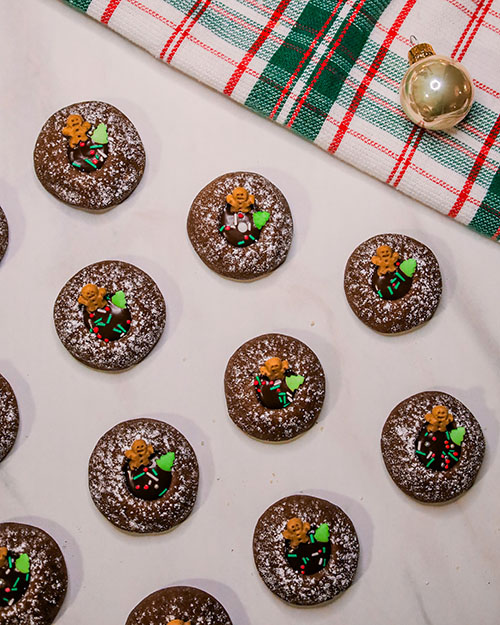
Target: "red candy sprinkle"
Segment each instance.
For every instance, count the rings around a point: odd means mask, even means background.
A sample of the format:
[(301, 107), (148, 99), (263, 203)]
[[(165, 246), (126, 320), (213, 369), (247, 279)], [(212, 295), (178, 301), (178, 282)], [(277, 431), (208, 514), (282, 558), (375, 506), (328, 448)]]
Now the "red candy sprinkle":
[(248, 240), (249, 236), (248, 238), (248, 235), (244, 235), (244, 239), (247, 240)]
[(147, 485), (145, 485), (144, 488), (146, 490), (150, 487)]
[(106, 306), (105, 309), (105, 311), (109, 312), (110, 311), (110, 307), (108, 306)]
[(85, 142), (80, 142), (80, 147), (84, 147), (85, 146)]
[(102, 335), (98, 334), (97, 336), (100, 340), (102, 337)]
[(93, 160), (92, 158), (92, 162), (95, 164), (97, 164), (98, 160), (94, 158)]
[(141, 487), (138, 485), (134, 488), (138, 489)]
[(432, 437), (432, 440), (435, 441), (437, 440), (436, 437)]
[(238, 216), (240, 219), (243, 218), (243, 214), (241, 213), (239, 213)]
[(148, 470), (148, 468), (146, 467), (144, 467), (144, 472), (147, 472)]
[(131, 322), (131, 320), (127, 320), (127, 324), (130, 324)]
[(90, 153), (91, 156), (95, 155), (95, 150), (91, 150)]
[(108, 340), (110, 339), (106, 338), (104, 340), (106, 343), (110, 341)]
[(225, 226), (225, 230), (227, 231), (230, 230), (230, 226)]
[(8, 592), (6, 593), (10, 592), (10, 588), (5, 588), (5, 592)]
[(96, 315), (93, 313), (89, 313), (89, 317), (92, 318)]
[(93, 329), (94, 333), (98, 333), (98, 328), (96, 325)]

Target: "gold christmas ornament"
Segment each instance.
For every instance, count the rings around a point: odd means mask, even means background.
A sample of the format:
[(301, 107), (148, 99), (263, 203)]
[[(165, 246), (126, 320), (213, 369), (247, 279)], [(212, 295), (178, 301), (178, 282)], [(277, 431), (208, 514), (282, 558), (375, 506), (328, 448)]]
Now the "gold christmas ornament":
[(400, 88), (400, 97), (402, 106), (405, 113), (412, 122), (426, 129), (439, 130), (450, 129), (461, 121), (469, 112), (473, 102), (474, 92), (472, 80), (466, 69), (459, 63), (450, 58), (435, 53), (431, 45), (424, 43), (413, 45), (408, 54), (410, 65), (402, 81)]

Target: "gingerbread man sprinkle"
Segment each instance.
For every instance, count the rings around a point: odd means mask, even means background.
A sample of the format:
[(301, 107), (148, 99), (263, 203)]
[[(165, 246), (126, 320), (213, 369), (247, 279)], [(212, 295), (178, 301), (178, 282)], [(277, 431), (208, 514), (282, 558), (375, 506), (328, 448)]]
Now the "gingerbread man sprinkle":
[(427, 427), (427, 431), (432, 432), (440, 431), (441, 432), (446, 432), (448, 424), (454, 420), (453, 416), (448, 410), (445, 406), (439, 405), (433, 407), (431, 413), (426, 413), (425, 418), (428, 423)]
[(231, 212), (234, 213), (239, 212), (246, 213), (250, 211), (251, 206), (255, 203), (255, 199), (254, 195), (249, 194), (245, 188), (241, 187), (238, 187), (233, 190), (232, 194), (227, 195), (226, 200), (230, 207)]
[(383, 275), (387, 273), (397, 271), (396, 261), (399, 259), (399, 255), (397, 252), (393, 252), (392, 248), (386, 245), (382, 245), (377, 248), (376, 255), (372, 257), (371, 262), (378, 266), (377, 272), (379, 276)]
[(82, 288), (81, 293), (78, 299), (78, 303), (86, 307), (87, 311), (91, 313), (95, 312), (99, 308), (106, 307), (107, 303), (104, 298), (107, 292), (105, 288), (100, 288), (93, 284), (87, 284)]
[(129, 466), (133, 471), (141, 466), (148, 466), (150, 456), (154, 454), (154, 450), (152, 446), (147, 444), (144, 440), (140, 439), (132, 443), (132, 448), (124, 452), (125, 457), (129, 460)]
[(187, 622), (180, 619), (176, 619), (174, 620), (169, 622), (167, 625), (191, 625), (191, 621), (187, 621)]
[(290, 546), (292, 549), (296, 549), (300, 543), (309, 543), (310, 541), (308, 534), (311, 527), (309, 523), (303, 521), (299, 518), (292, 518), (287, 522), (286, 529), (281, 533), (285, 539), (290, 541)]
[(63, 135), (69, 138), (69, 144), (71, 148), (76, 148), (80, 142), (86, 142), (89, 138), (86, 133), (91, 129), (91, 124), (83, 119), (80, 115), (70, 115), (67, 120), (66, 125), (62, 131)]
[(260, 374), (267, 376), (271, 380), (281, 379), (282, 380), (285, 376), (285, 374), (289, 367), (288, 360), (282, 360), (276, 356), (265, 361), (264, 365), (260, 367)]
[(0, 567), (5, 567), (7, 563), (7, 556), (8, 552), (7, 548), (3, 547), (0, 547)]

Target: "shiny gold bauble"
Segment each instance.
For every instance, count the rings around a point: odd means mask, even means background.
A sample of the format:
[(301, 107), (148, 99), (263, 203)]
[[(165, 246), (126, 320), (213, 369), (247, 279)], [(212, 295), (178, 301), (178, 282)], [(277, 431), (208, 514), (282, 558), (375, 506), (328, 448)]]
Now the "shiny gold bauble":
[(459, 63), (445, 56), (437, 55), (429, 44), (418, 44), (411, 49), (408, 56), (411, 64), (402, 81), (400, 88), (400, 97), (402, 106), (405, 113), (412, 122), (423, 128), (437, 130), (450, 129), (461, 121), (469, 112), (473, 102), (474, 90), (472, 80), (466, 69)]

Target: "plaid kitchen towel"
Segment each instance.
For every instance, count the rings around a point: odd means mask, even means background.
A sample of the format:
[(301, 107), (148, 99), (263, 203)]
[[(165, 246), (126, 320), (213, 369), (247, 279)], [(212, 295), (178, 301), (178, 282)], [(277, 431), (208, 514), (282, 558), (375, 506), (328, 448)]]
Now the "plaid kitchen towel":
[[(500, 240), (500, 0), (64, 0), (146, 49), (164, 63), (170, 64), (255, 111), (287, 127), (339, 157), (439, 211), (496, 241)], [(475, 104), (461, 125), (448, 132), (425, 131), (413, 125), (404, 115), (399, 102), (398, 87), (408, 66), (407, 56), (411, 35), (432, 44), (436, 52), (463, 62), (475, 80)]]

